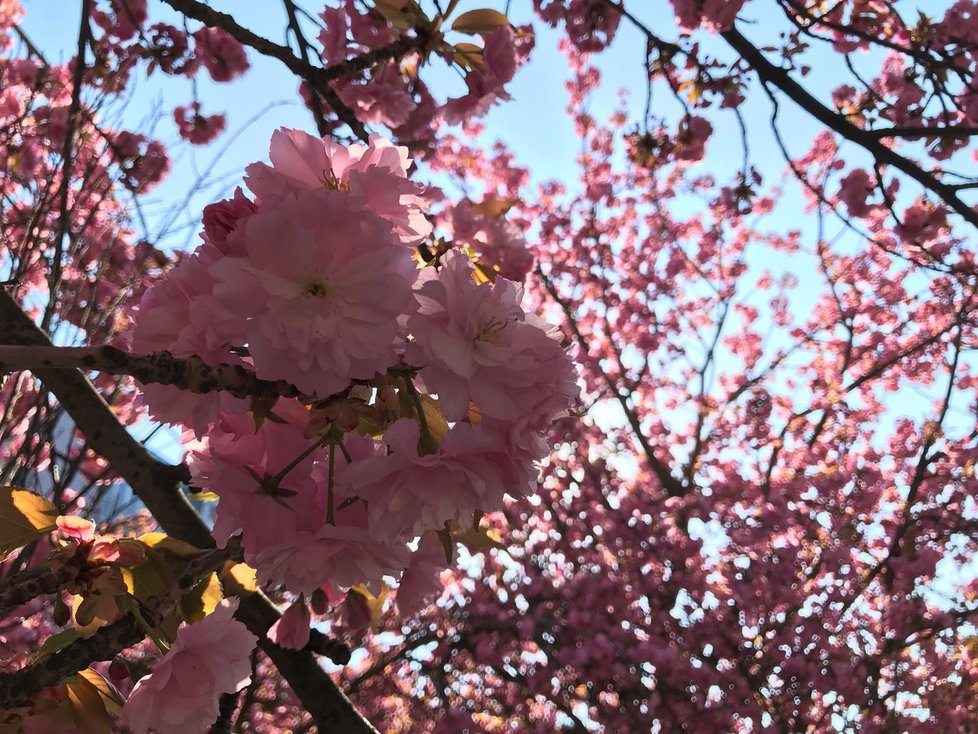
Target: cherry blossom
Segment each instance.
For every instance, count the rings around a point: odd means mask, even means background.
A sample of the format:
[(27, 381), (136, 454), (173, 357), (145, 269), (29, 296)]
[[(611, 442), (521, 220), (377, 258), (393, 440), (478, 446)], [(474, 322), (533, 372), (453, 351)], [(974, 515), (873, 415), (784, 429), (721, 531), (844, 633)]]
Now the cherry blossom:
[(124, 712), (125, 723), (133, 733), (144, 734), (152, 730), (168, 731), (205, 732), (217, 718), (219, 697), (224, 693), (235, 693), (251, 681), (250, 655), (256, 644), (256, 639), (243, 624), (232, 617), (238, 606), (237, 600), (226, 600), (212, 613), (199, 622), (181, 625), (176, 640), (150, 675), (140, 678), (126, 701)]
[(443, 257), (440, 271), (422, 273), (417, 290), (417, 309), (407, 322), (413, 338), (406, 352), (409, 361), (423, 367), (424, 384), (439, 395), (441, 408), (450, 420), (460, 420), (468, 414), (470, 400), (484, 416), (507, 421), (525, 420), (534, 426), (571, 406), (575, 393), (573, 372), (563, 360), (564, 351), (556, 334), (539, 319), (524, 312), (520, 305), (522, 289), (511, 281), (499, 277), (492, 285), (479, 285), (472, 279), (472, 266), (460, 253), (450, 252)]

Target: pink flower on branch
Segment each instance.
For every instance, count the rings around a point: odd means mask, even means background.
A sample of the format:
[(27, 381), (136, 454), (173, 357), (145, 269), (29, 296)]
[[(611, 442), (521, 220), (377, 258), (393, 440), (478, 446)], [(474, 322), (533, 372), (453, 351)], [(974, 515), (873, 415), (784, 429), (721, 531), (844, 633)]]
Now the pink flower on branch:
[(408, 328), (413, 338), (407, 349), (407, 361), (423, 368), (421, 374), (427, 389), (438, 394), (440, 406), (449, 420), (461, 420), (468, 415), (470, 402), (474, 403), (483, 416), (509, 422), (521, 421), (532, 428), (543, 428), (553, 418), (573, 405), (577, 395), (576, 377), (572, 364), (552, 326), (519, 307), (523, 289), (513, 282), (498, 277), (493, 285), (478, 285), (472, 278), (472, 267), (467, 258), (459, 252), (449, 252), (442, 259), (443, 266), (439, 272), (423, 271), (416, 293), (416, 308), (408, 320)]
[(411, 162), (406, 148), (395, 145), (374, 134), (367, 146), (358, 144), (347, 147), (294, 129), (282, 129), (273, 133), (269, 155), (272, 165), (254, 163), (246, 168), (246, 183), (263, 205), (273, 205), (287, 195), (312, 190), (335, 190), (345, 193), (350, 210), (371, 212), (389, 221), (404, 244), (413, 244), (431, 233), (431, 225), (426, 218), (427, 202), (425, 187), (408, 179), (407, 174)]
[(326, 397), (343, 389), (354, 379), (371, 379), (397, 362), (398, 317), (406, 310), (416, 270), (409, 250), (400, 246), (388, 222), (372, 213), (352, 211), (344, 195), (336, 191), (312, 190), (286, 195), (272, 205), (261, 205), (259, 212), (249, 218), (245, 227), (245, 257), (218, 259), (211, 267), (217, 300), (238, 314), (257, 376), (265, 379), (285, 379), (304, 392)]
[(390, 450), (388, 454), (369, 457), (354, 463), (343, 473), (338, 490), (342, 494), (362, 497), (368, 501), (371, 529), (386, 536), (411, 538), (420, 534), (427, 528), (440, 529), (451, 520), (462, 526), (470, 525), (475, 511), (493, 509), (502, 505), (504, 494), (524, 495), (535, 478), (530, 466), (513, 460), (512, 453), (503, 437), (468, 423), (458, 423), (450, 429), (435, 452), (422, 455), (418, 449), (421, 437), (418, 422), (402, 418), (385, 431), (384, 440)]
[(125, 723), (134, 734), (144, 734), (149, 731), (194, 733), (206, 731), (219, 715), (219, 699), (222, 694), (239, 691), (251, 681), (251, 654), (258, 641), (242, 623), (232, 618), (238, 606), (238, 599), (224, 599), (214, 612), (198, 622), (180, 625), (176, 640), (153, 672), (138, 681), (124, 707)]
[(300, 596), (273, 625), (267, 632), (268, 638), (281, 647), (296, 650), (304, 648), (308, 643), (310, 636), (311, 614), (304, 598)]
[(226, 125), (226, 118), (224, 114), (204, 115), (200, 113), (200, 104), (196, 102), (188, 106), (179, 106), (174, 109), (174, 119), (181, 137), (194, 145), (204, 145), (214, 140), (224, 129)]

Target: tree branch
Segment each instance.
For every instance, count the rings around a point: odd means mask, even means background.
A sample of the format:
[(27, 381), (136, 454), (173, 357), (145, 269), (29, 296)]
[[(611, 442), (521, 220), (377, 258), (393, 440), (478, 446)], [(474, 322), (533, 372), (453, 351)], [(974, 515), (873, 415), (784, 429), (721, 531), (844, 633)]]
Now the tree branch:
[(57, 292), (62, 276), (62, 260), (64, 252), (64, 240), (68, 235), (70, 227), (70, 213), (68, 202), (73, 160), (73, 143), (81, 108), (81, 90), (83, 85), (85, 66), (85, 53), (91, 33), (90, 22), (91, 0), (83, 0), (80, 19), (71, 98), (70, 102), (62, 151), (62, 167), (58, 196), (60, 203), (60, 211), (58, 229), (55, 234), (49, 283), (49, 303), (44, 315), (43, 325), (47, 329), (57, 300)]
[(865, 130), (866, 135), (879, 139), (900, 137), (905, 138), (950, 137), (970, 137), (978, 135), (978, 127), (958, 126), (924, 127), (914, 126), (906, 127), (893, 127)]
[(764, 54), (734, 27), (719, 34), (752, 68), (763, 82), (772, 84), (807, 112), (836, 133), (864, 148), (880, 163), (890, 165), (899, 170), (942, 199), (944, 203), (956, 212), (969, 223), (978, 227), (978, 212), (960, 199), (952, 185), (946, 184), (922, 169), (919, 165), (882, 144), (874, 133), (866, 131), (854, 125), (843, 116), (825, 106), (791, 77), (788, 71), (777, 66), (767, 59)]
[(307, 82), (332, 108), (340, 120), (350, 127), (356, 136), (365, 142), (368, 138), (367, 131), (351, 110), (342, 101), (329, 83), (343, 74), (331, 74), (325, 69), (310, 64), (295, 56), (289, 47), (282, 46), (254, 33), (238, 24), (231, 15), (217, 11), (196, 0), (163, 0), (175, 10), (208, 26), (223, 29), (241, 43), (252, 48), (262, 54), (279, 60), (291, 71)]
[(199, 395), (223, 390), (239, 398), (253, 397), (260, 398), (295, 397), (299, 395), (298, 389), (284, 381), (269, 381), (259, 379), (241, 365), (210, 365), (196, 357), (178, 358), (165, 351), (142, 356), (129, 354), (109, 345), (90, 347), (72, 347), (0, 345), (0, 374), (24, 370), (95, 370), (112, 375), (130, 375), (143, 384), (171, 385)]
[[(326, 68), (314, 65), (296, 56), (290, 48), (275, 43), (254, 33), (238, 24), (231, 15), (219, 12), (196, 0), (162, 0), (174, 9), (211, 27), (218, 27), (226, 31), (241, 43), (250, 47), (262, 54), (279, 60), (294, 73), (307, 82), (332, 108), (340, 120), (350, 127), (356, 136), (365, 142), (368, 138), (367, 131), (351, 109), (343, 102), (331, 86), (331, 82), (348, 75), (361, 72), (382, 61), (398, 59), (411, 52), (423, 50), (436, 35), (431, 27), (414, 27), (415, 36), (404, 36), (396, 41)], [(286, 8), (290, 18), (290, 23), (304, 56), (307, 46), (294, 15), (295, 9), (291, 2), (286, 2)]]
[[(88, 440), (93, 451), (99, 453), (128, 484), (167, 533), (201, 548), (214, 547), (214, 542), (208, 528), (179, 489), (180, 482), (190, 479), (187, 467), (169, 465), (158, 460), (127, 432), (87, 378), (76, 370), (40, 369), (34, 373), (56, 397)], [(280, 648), (267, 639), (266, 633), (279, 617), (277, 610), (263, 594), (255, 593), (243, 600), (237, 615), (259, 639), (261, 646), (288, 682), (321, 731), (341, 731), (356, 734), (378, 734), (376, 729), (363, 717), (311, 654)], [(0, 342), (51, 347), (50, 338), (27, 316), (9, 293), (0, 288)]]
[[(628, 404), (627, 397), (621, 392), (607, 373), (599, 367), (599, 371), (610, 393), (616, 398), (626, 417), (636, 439), (639, 443), (651, 469), (668, 495), (672, 497), (680, 497), (687, 494), (688, 488), (674, 477), (666, 464), (659, 459), (644, 433), (638, 413)], [(588, 344), (575, 319), (572, 309), (561, 297), (553, 283), (538, 266), (535, 271), (550, 296), (561, 308), (565, 315), (569, 327), (578, 343), (584, 352), (588, 353)]]

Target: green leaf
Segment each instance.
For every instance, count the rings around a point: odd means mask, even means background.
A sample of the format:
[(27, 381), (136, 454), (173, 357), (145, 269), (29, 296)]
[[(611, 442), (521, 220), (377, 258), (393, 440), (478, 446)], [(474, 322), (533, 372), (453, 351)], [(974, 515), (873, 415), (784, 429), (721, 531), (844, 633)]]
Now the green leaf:
[(380, 594), (375, 595), (363, 584), (359, 584), (349, 589), (348, 595), (358, 595), (362, 597), (371, 617), (371, 627), (376, 630), (383, 613), (384, 606), (389, 594), (389, 589), (385, 582), (381, 582)]
[(479, 72), (485, 72), (485, 63), (483, 49), (475, 44), (471, 43), (463, 42), (454, 45), (454, 61), (467, 70), (473, 70)]
[(415, 0), (374, 0), (374, 9), (378, 12), (389, 22), (396, 27), (407, 28), (429, 22), (428, 18)]
[(81, 637), (75, 627), (68, 627), (50, 636), (34, 653), (34, 662), (53, 654), (61, 650)]
[(206, 579), (202, 579), (179, 603), (186, 619), (190, 622), (197, 622), (215, 610), (220, 602), (224, 598), (221, 584), (216, 573), (212, 573)]
[(111, 734), (111, 724), (102, 693), (87, 677), (76, 675), (65, 680), (68, 698), (78, 730), (94, 734)]
[(44, 498), (30, 491), (7, 486), (0, 488), (0, 560), (13, 551), (42, 537), (56, 528), (56, 519), (58, 514), (54, 506)]
[(90, 668), (79, 671), (78, 676), (83, 678), (95, 688), (97, 689), (103, 700), (104, 705), (109, 714), (116, 717), (122, 717), (123, 705), (125, 700), (117, 688), (96, 671)]
[(100, 596), (97, 594), (93, 594), (83, 598), (81, 602), (74, 608), (74, 618), (77, 625), (82, 628), (90, 626), (96, 618), (99, 608)]
[(138, 536), (137, 540), (149, 547), (183, 558), (189, 559), (194, 557), (200, 553), (199, 549), (189, 543), (172, 537), (160, 532), (151, 532)]
[(220, 574), (220, 580), (225, 590), (227, 596), (237, 596), (243, 598), (257, 591), (256, 570), (244, 563), (235, 563), (227, 562)]
[(470, 34), (489, 33), (501, 26), (510, 24), (507, 18), (502, 12), (491, 9), (478, 9), (464, 13), (456, 18), (451, 27), (455, 31)]
[(449, 429), (448, 423), (435, 398), (425, 394), (419, 396), (422, 409), (424, 413), (429, 432), (436, 446), (440, 445), (447, 434)]
[(455, 534), (454, 539), (470, 550), (475, 551), (479, 551), (488, 549), (505, 550), (505, 546), (499, 542), (497, 533), (489, 529), (477, 527)]
[(451, 528), (446, 526), (444, 529), (438, 530), (436, 534), (442, 545), (444, 550), (447, 564), (452, 566), (454, 555), (454, 543)]

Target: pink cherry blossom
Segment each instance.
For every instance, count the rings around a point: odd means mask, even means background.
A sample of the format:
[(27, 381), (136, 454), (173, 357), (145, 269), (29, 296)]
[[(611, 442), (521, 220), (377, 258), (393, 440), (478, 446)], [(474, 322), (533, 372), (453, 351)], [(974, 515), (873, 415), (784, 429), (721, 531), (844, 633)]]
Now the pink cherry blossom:
[(293, 603), (268, 631), (268, 638), (281, 647), (298, 650), (304, 648), (308, 643), (310, 636), (311, 617), (309, 608), (305, 601), (303, 596)]
[(375, 134), (366, 146), (359, 144), (345, 147), (328, 139), (321, 139), (298, 130), (284, 129), (273, 133), (270, 148), (271, 167), (259, 162), (246, 168), (246, 183), (262, 203), (272, 205), (286, 195), (311, 190), (336, 190), (345, 194), (352, 211), (369, 211), (389, 221), (404, 244), (413, 244), (431, 233), (431, 225), (426, 218), (427, 198), (425, 188), (406, 177), (411, 162), (406, 148), (395, 145)]
[(503, 216), (493, 216), (477, 211), (479, 205), (473, 205), (470, 200), (464, 199), (448, 211), (449, 228), (455, 245), (474, 249), (479, 255), (480, 263), (497, 268), (502, 276), (513, 281), (523, 281), (533, 265), (533, 257), (528, 248), (526, 240), (520, 228), (511, 222), (507, 222)]
[(133, 37), (140, 29), (148, 17), (146, 0), (111, 0), (107, 4), (111, 10), (109, 11), (98, 8), (92, 9), (92, 20), (108, 33), (122, 40), (127, 40)]
[(513, 462), (504, 438), (477, 426), (461, 423), (452, 426), (435, 452), (421, 455), (419, 451), (420, 427), (413, 419), (400, 419), (383, 434), (390, 453), (366, 458), (351, 464), (338, 479), (338, 492), (343, 495), (362, 497), (368, 501), (370, 525), (374, 532), (393, 538), (411, 538), (422, 533), (426, 528), (441, 528), (450, 520), (468, 527), (476, 510), (488, 511), (500, 506), (505, 494), (524, 495), (534, 480), (527, 464)]
[(492, 285), (477, 285), (472, 278), (472, 268), (465, 256), (450, 251), (443, 257), (440, 272), (424, 271), (416, 291), (417, 309), (408, 319), (408, 328), (412, 336), (406, 355), (409, 362), (423, 368), (422, 375), (427, 387), (439, 395), (441, 408), (450, 420), (459, 420), (467, 416), (470, 400), (486, 416), (505, 421), (527, 420), (531, 425), (539, 425), (572, 405), (577, 392), (572, 364), (551, 326), (520, 308), (522, 289), (516, 284), (499, 276)]
[(256, 430), (252, 416), (236, 416), (224, 414), (208, 433), (206, 440), (193, 445), (188, 461), (194, 485), (218, 494), (213, 533), (218, 542), (224, 544), (232, 536), (241, 532), (246, 559), (250, 561), (266, 548), (287, 541), (297, 533), (314, 531), (322, 525), (326, 512), (322, 490), (324, 479), (320, 462), (325, 459), (324, 450), (317, 449), (304, 457), (276, 482), (271, 481), (312, 446), (315, 439), (305, 438), (308, 413), (298, 403), (281, 400), (272, 408), (277, 420), (268, 419)]
[(285, 379), (305, 392), (325, 397), (344, 389), (352, 379), (375, 377), (397, 362), (398, 317), (405, 311), (416, 270), (409, 251), (400, 246), (388, 223), (376, 215), (349, 210), (346, 197), (337, 191), (311, 190), (286, 196), (248, 218), (244, 234), (247, 257), (218, 259), (209, 269), (215, 281), (215, 298), (238, 315), (257, 376), (265, 379)]
[(124, 719), (132, 734), (145, 734), (150, 731), (195, 733), (206, 731), (217, 718), (219, 698), (223, 694), (239, 691), (251, 681), (250, 655), (258, 640), (233, 615), (238, 606), (238, 599), (224, 599), (213, 613), (192, 624), (181, 624), (176, 640), (152, 672), (138, 681), (124, 706)]
[(196, 102), (188, 106), (179, 106), (174, 109), (174, 119), (177, 125), (180, 136), (192, 144), (197, 145), (204, 145), (213, 141), (224, 129), (226, 125), (226, 116), (222, 114), (204, 115), (200, 113), (200, 104)]
[(691, 32), (700, 27), (704, 27), (712, 33), (719, 33), (730, 28), (746, 0), (672, 0), (677, 22), (682, 30)]
[(226, 31), (220, 28), (203, 27), (193, 34), (196, 44), (194, 48), (194, 54), (208, 71), (214, 81), (221, 82), (228, 82), (243, 74), (250, 66), (244, 47)]
[(257, 207), (244, 194), (241, 188), (237, 187), (232, 198), (222, 200), (204, 207), (202, 221), (204, 229), (204, 237), (207, 243), (226, 255), (244, 256), (243, 223), (245, 219), (257, 211)]
[(374, 593), (379, 593), (383, 576), (397, 576), (408, 563), (409, 551), (404, 543), (374, 533), (368, 522), (367, 513), (361, 501), (335, 511), (334, 524), (319, 522), (317, 531), (305, 530), (293, 532), (279, 543), (266, 548), (254, 560), (261, 584), (282, 585), (293, 593), (309, 594), (325, 584), (344, 589), (364, 582)]
[(412, 553), (410, 563), (402, 575), (397, 588), (396, 601), (399, 615), (406, 618), (414, 616), (435, 598), (443, 589), (440, 574), (448, 567), (443, 544), (433, 531), (423, 534), (416, 551)]
[(871, 209), (867, 200), (874, 190), (871, 175), (863, 168), (854, 168), (846, 176), (842, 178), (840, 183), (839, 198), (845, 204), (850, 216), (859, 217), (867, 215)]
[(365, 84), (356, 84), (350, 83), (340, 86), (338, 92), (342, 101), (354, 110), (358, 119), (366, 123), (380, 124), (395, 128), (405, 123), (414, 109), (415, 104), (411, 94), (406, 90), (396, 67), (391, 64), (387, 69), (379, 71), (376, 78)]

